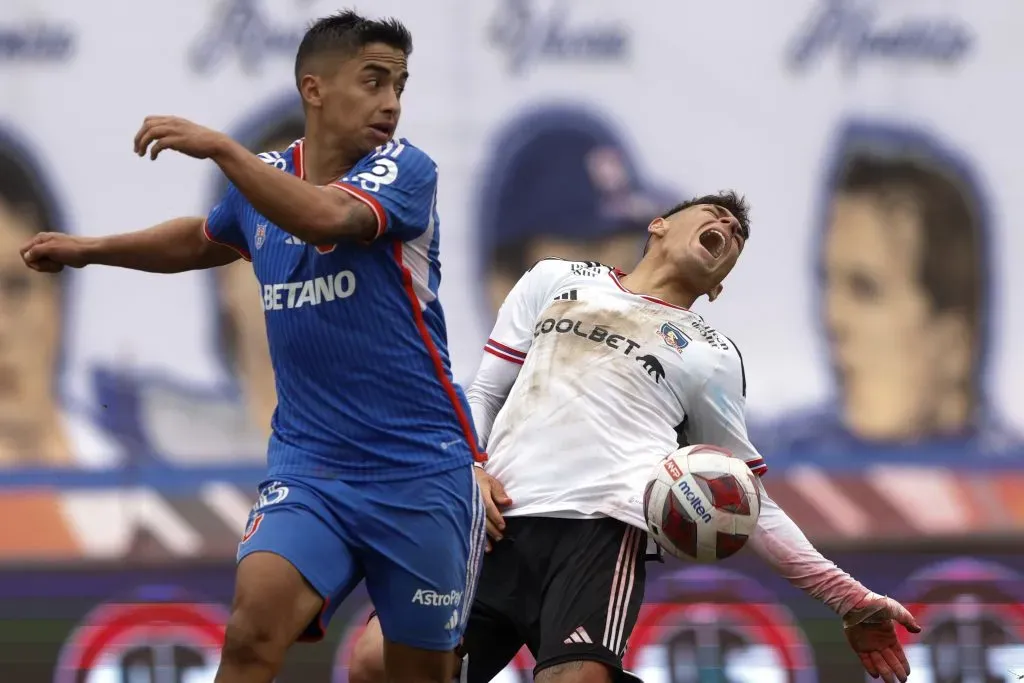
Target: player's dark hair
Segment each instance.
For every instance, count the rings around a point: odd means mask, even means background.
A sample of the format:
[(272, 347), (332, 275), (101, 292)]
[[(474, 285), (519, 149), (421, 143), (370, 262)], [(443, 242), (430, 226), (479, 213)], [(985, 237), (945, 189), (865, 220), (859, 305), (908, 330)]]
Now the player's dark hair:
[(697, 205), (714, 205), (728, 210), (738, 221), (744, 239), (749, 239), (750, 232), (749, 205), (743, 196), (732, 190), (725, 190), (715, 194), (710, 194), (690, 199), (675, 206), (663, 213), (660, 217), (666, 219), (677, 213)]
[(60, 227), (55, 206), (37, 170), (31, 167), (24, 155), (4, 144), (0, 140), (0, 204), (17, 216), (28, 217), (27, 223), (33, 232), (60, 231)]
[[(980, 341), (983, 335), (985, 304), (985, 275), (987, 268), (982, 219), (981, 201), (972, 184), (953, 169), (940, 166), (937, 160), (912, 158), (885, 158), (873, 154), (859, 153), (848, 157), (840, 170), (834, 186), (834, 192), (867, 195), (881, 203), (909, 197), (918, 209), (922, 234), (922, 251), (917, 279), (929, 297), (936, 313), (957, 312), (963, 315), (971, 331), (973, 343)], [(976, 353), (983, 345), (975, 343)]]
[(303, 37), (296, 55), (295, 72), (296, 84), (301, 78), (309, 58), (332, 52), (343, 58), (352, 57), (368, 44), (381, 43), (395, 48), (403, 52), (406, 56), (410, 55), (413, 49), (411, 32), (396, 18), (370, 19), (364, 17), (352, 10), (345, 10), (320, 19), (312, 24)]
[[(664, 212), (659, 217), (663, 219), (667, 219), (674, 215), (694, 206), (703, 205), (714, 205), (728, 210), (738, 221), (744, 240), (750, 239), (750, 207), (745, 197), (732, 190), (725, 190), (717, 193), (692, 198), (679, 204)], [(650, 243), (650, 236), (643, 247), (643, 255), (647, 253)]]

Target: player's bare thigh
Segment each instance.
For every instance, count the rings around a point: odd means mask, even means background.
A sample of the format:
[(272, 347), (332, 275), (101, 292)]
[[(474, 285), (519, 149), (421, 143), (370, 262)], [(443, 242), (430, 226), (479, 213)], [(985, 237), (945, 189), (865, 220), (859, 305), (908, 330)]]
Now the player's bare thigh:
[(305, 580), (295, 567), (281, 556), (267, 552), (255, 552), (241, 559), (237, 571), (236, 586), (231, 615), (227, 624), (220, 668), (217, 678), (218, 683), (271, 680), (282, 663), (285, 653), (322, 609), (323, 599)]
[[(393, 663), (406, 657), (419, 658), (421, 653), (426, 654), (428, 660), (437, 659), (436, 655), (448, 661), (447, 680), (458, 673), (459, 662), (454, 653), (442, 653), (426, 651), (393, 643), (386, 644), (378, 618), (372, 616), (355, 644), (349, 663), (349, 683), (384, 683), (387, 679), (385, 668), (385, 650)], [(430, 662), (420, 661), (418, 665), (402, 666), (403, 662), (397, 662), (400, 672), (392, 668), (390, 680), (414, 680), (405, 675), (409, 673), (415, 676), (417, 672), (416, 666), (432, 666)], [(426, 676), (425, 672), (420, 676)]]

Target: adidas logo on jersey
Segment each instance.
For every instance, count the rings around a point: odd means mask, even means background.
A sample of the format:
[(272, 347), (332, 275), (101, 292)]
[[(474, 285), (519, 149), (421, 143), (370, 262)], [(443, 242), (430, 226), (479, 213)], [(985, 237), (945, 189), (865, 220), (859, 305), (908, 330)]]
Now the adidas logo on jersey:
[(567, 292), (565, 292), (553, 298), (555, 301), (562, 300), (577, 300), (577, 291), (578, 290), (574, 289)]
[(305, 244), (305, 242), (296, 237), (292, 235), (288, 235), (284, 241), (285, 244), (294, 245), (300, 245), (300, 246)]
[(580, 626), (568, 637), (564, 640), (564, 644), (571, 644), (575, 643), (580, 644), (584, 643), (589, 644), (593, 642), (584, 627)]

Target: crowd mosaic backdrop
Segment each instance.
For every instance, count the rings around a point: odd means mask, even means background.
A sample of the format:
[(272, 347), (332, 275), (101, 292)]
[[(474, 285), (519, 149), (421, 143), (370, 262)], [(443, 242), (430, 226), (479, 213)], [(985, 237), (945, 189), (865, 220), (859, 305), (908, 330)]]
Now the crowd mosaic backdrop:
[[(652, 0), (642, 5), (607, 0), (379, 0), (354, 3), (364, 13), (397, 15), (413, 30), (415, 45), (400, 131), (439, 163), (443, 301), (456, 380), (470, 383), (499, 303), (525, 268), (546, 255), (597, 261), (628, 270), (638, 261), (649, 219), (682, 199), (730, 187), (746, 194), (752, 206), (752, 238), (721, 299), (696, 309), (742, 348), (747, 375), (749, 428), (770, 467), (765, 486), (817, 544), (871, 584), (919, 607), (926, 632), (910, 646), (914, 682), (956, 683), (1009, 681), (1024, 665), (1024, 399), (1024, 354), (1014, 340), (1024, 337), (1024, 235), (1016, 213), (1024, 189), (1020, 39), (1024, 5), (993, 0), (727, 0)], [(294, 52), (308, 20), (340, 8), (326, 0), (6, 1), (0, 12), (0, 662), (22, 682), (101, 683), (112, 680), (210, 682), (231, 589), (232, 560), (260, 474), (275, 397), (257, 286), (248, 263), (170, 277), (95, 267), (44, 277), (22, 267), (17, 246), (40, 230), (99, 235), (142, 228), (179, 215), (205, 214), (226, 182), (213, 164), (171, 155), (152, 163), (132, 155), (131, 139), (146, 114), (175, 114), (230, 133), (254, 152), (282, 150), (302, 136), (302, 113), (292, 76)], [(743, 554), (716, 567), (701, 568), (670, 562), (658, 568), (626, 662), (649, 683), (837, 683), (864, 679), (830, 615)], [(296, 653), (281, 681), (344, 680), (346, 649), (367, 608), (358, 596), (338, 614), (329, 643)], [(526, 652), (503, 680), (530, 680)]]

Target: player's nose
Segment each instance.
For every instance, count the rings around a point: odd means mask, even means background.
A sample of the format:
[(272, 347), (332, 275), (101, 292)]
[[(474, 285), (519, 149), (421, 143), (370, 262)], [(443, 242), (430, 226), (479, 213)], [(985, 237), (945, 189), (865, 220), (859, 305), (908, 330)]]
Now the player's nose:
[(400, 106), (400, 101), (398, 91), (394, 89), (387, 89), (387, 93), (381, 111), (389, 116), (397, 114)]

